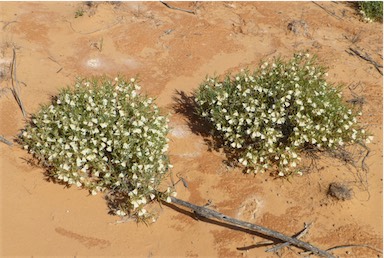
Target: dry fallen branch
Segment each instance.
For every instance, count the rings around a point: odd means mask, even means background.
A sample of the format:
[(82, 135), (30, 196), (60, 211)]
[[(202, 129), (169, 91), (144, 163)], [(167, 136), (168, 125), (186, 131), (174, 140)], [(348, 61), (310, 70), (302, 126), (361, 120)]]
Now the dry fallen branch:
[(0, 134), (0, 141), (10, 146), (14, 145), (13, 144), (13, 143), (6, 139), (2, 136)]
[[(383, 72), (378, 68), (383, 68), (383, 66), (379, 64), (375, 61), (366, 53), (364, 55), (357, 50), (353, 48), (350, 47), (349, 50), (354, 54), (366, 61), (370, 62), (382, 76), (383, 74)], [(347, 51), (347, 53), (351, 54), (351, 53)]]
[(171, 199), (172, 203), (186, 207), (192, 209), (195, 214), (208, 219), (212, 219), (212, 218), (227, 222), (228, 223), (239, 226), (243, 228), (250, 229), (256, 232), (264, 235), (270, 237), (283, 241), (303, 249), (310, 251), (314, 254), (330, 258), (334, 258), (333, 255), (310, 244), (302, 241), (296, 238), (290, 237), (276, 231), (254, 224), (238, 220), (218, 212), (210, 209), (204, 206), (198, 206), (188, 202), (178, 199), (172, 196)]
[[(14, 48), (13, 49), (13, 56), (11, 66), (11, 70), (10, 68), (11, 74), (11, 78), (12, 86), (11, 91), (23, 114), (24, 118), (26, 118), (26, 112), (23, 104), (20, 98), (20, 96), (18, 88), (19, 88), (18, 81), (16, 75), (16, 52)], [(15, 87), (15, 83), (17, 84)]]
[(171, 9), (185, 12), (193, 14), (195, 14), (195, 12), (191, 10), (183, 9), (176, 7), (171, 6), (167, 3), (163, 1), (159, 1), (167, 7)]

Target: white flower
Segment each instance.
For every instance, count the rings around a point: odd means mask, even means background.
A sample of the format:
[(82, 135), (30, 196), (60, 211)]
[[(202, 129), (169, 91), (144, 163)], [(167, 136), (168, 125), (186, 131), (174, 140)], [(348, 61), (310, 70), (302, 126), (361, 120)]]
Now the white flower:
[(116, 211), (116, 215), (123, 217), (127, 215), (126, 214), (124, 211), (118, 210)]
[(144, 208), (140, 210), (138, 214), (138, 216), (142, 216), (146, 214), (147, 213), (146, 208), (145, 210)]
[(367, 144), (372, 142), (373, 140), (373, 136), (368, 136), (365, 141)]
[(130, 203), (133, 205), (133, 209), (137, 209), (139, 206), (138, 202), (135, 200), (134, 200)]

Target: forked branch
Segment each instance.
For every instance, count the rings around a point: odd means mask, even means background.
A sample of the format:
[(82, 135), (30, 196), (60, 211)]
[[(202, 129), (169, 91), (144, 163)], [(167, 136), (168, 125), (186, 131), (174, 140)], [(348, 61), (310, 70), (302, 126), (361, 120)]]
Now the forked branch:
[(334, 258), (334, 256), (328, 252), (318, 248), (306, 242), (304, 242), (296, 238), (291, 237), (270, 229), (254, 224), (235, 219), (211, 209), (204, 206), (198, 206), (188, 202), (179, 199), (171, 196), (172, 203), (186, 207), (191, 209), (196, 215), (210, 219), (212, 218), (245, 228), (250, 229), (258, 233), (286, 242), (303, 249), (311, 252), (314, 254), (322, 256), (329, 258)]

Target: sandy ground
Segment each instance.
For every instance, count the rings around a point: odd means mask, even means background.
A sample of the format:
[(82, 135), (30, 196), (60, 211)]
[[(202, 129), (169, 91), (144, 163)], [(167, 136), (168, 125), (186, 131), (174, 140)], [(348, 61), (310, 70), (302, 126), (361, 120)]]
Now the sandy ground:
[[(26, 123), (10, 91), (9, 68), (12, 57), (12, 47), (16, 50), (17, 78), (20, 82), (20, 95), (28, 114), (34, 113), (63, 87), (71, 84), (76, 76), (107, 74), (111, 75), (140, 76), (143, 93), (157, 98), (157, 104), (171, 114), (170, 155), (174, 168), (172, 172), (185, 178), (189, 184), (189, 190), (178, 184), (177, 189), (179, 198), (201, 205), (210, 200), (219, 212), (291, 235), (301, 230), (305, 223), (313, 223), (309, 232), (303, 239), (324, 249), (340, 245), (363, 244), (382, 249), (382, 173), (383, 166), (382, 135), (382, 75), (368, 62), (347, 52), (350, 47), (362, 51), (382, 65), (382, 23), (367, 24), (359, 20), (356, 11), (345, 3), (327, 2), (253, 2), (172, 2), (172, 6), (193, 10), (195, 14), (170, 9), (159, 2), (125, 2), (101, 3), (88, 6), (84, 3), (60, 2), (50, 3), (18, 2), (0, 2), (1, 67), (0, 115), (0, 135), (13, 140)], [(318, 55), (321, 63), (329, 67), (329, 81), (344, 84), (345, 100), (354, 98), (347, 85), (356, 85), (354, 93), (365, 98), (361, 122), (375, 136), (368, 159), (369, 173), (360, 171), (329, 158), (322, 158), (314, 171), (288, 179), (276, 179), (267, 174), (245, 175), (238, 169), (233, 169), (224, 165), (225, 156), (219, 152), (210, 152), (202, 137), (189, 127), (187, 117), (174, 111), (175, 99), (180, 97), (177, 91), (189, 94), (203, 81), (206, 75), (221, 74), (247, 67), (253, 68), (263, 59), (276, 56), (291, 57), (293, 53), (306, 50)], [(12, 147), (0, 142), (1, 216), (1, 256), (51, 256), (80, 257), (84, 256), (159, 257), (278, 257), (265, 251), (266, 247), (252, 248), (254, 244), (265, 239), (259, 235), (234, 229), (226, 225), (195, 220), (191, 214), (167, 207), (155, 207), (160, 211), (157, 222), (148, 226), (132, 222), (116, 223), (120, 218), (110, 215), (102, 195), (90, 196), (87, 191), (74, 188), (66, 189), (61, 185), (45, 181), (42, 169), (27, 162), (31, 157), (15, 143)], [(330, 182), (344, 182), (354, 190), (353, 199), (346, 201), (337, 201), (326, 196)], [(343, 257), (383, 257), (379, 252), (367, 248), (358, 247), (335, 250), (333, 254)], [(300, 249), (293, 248), (282, 251), (282, 257), (296, 257)], [(76, 12), (83, 9), (83, 16), (75, 17)]]

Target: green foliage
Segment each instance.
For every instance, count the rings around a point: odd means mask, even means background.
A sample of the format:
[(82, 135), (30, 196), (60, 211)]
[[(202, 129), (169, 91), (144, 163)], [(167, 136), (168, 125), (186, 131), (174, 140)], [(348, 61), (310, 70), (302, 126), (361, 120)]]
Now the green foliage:
[(327, 73), (323, 67), (315, 65), (316, 58), (310, 58), (308, 54), (297, 54), (287, 62), (276, 58), (272, 64), (266, 62), (253, 72), (243, 71), (233, 77), (227, 76), (222, 82), (217, 78), (208, 78), (195, 93), (195, 100), (197, 107), (197, 114), (205, 119), (214, 129), (215, 138), (222, 142), (227, 152), (234, 156), (247, 172), (264, 171), (272, 167), (276, 168), (280, 176), (284, 176), (293, 172), (301, 173), (298, 167), (300, 159), (299, 153), (305, 149), (324, 150), (338, 150), (350, 143), (360, 142), (364, 140), (370, 140), (365, 131), (358, 126), (356, 116), (353, 111), (346, 106), (342, 100), (340, 90), (327, 83), (325, 79)]
[(75, 14), (75, 18), (76, 18), (80, 17), (84, 15), (84, 10), (82, 9), (78, 9)]
[(121, 204), (112, 211), (121, 216), (128, 214), (138, 217), (144, 217), (148, 215), (144, 208), (145, 204), (151, 201), (157, 197), (158, 189), (163, 177), (171, 166), (166, 155), (168, 145), (166, 136), (168, 132), (168, 118), (161, 115), (158, 107), (154, 104), (152, 99), (142, 96), (137, 93), (140, 88), (135, 79), (129, 81), (119, 78), (112, 80), (105, 78), (95, 78), (91, 80), (85, 79), (77, 81), (73, 90), (68, 88), (61, 91), (51, 104), (42, 106), (40, 111), (32, 117), (30, 124), (26, 126), (20, 137), (25, 149), (34, 155), (48, 170), (49, 176), (56, 181), (89, 189), (92, 194), (106, 190), (114, 192), (124, 193), (125, 203)]
[(382, 23), (383, 15), (383, 1), (360, 1), (359, 3), (358, 1), (358, 6), (366, 21), (381, 21)]

